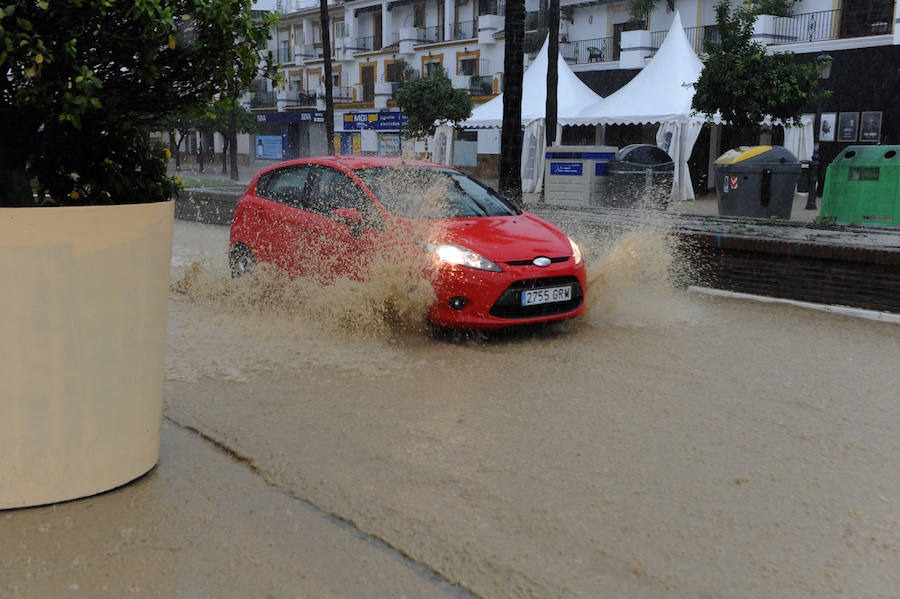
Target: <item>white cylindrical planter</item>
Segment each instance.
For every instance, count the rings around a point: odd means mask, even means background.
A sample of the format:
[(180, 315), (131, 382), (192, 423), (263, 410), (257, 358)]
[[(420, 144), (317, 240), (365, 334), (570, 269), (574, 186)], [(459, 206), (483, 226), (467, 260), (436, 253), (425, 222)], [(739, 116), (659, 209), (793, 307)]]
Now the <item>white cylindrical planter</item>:
[(0, 276), (4, 279), (0, 296), (0, 509), (46, 504), (95, 494), (125, 484), (152, 469), (158, 459), (174, 202), (129, 205), (37, 208), (0, 208)]

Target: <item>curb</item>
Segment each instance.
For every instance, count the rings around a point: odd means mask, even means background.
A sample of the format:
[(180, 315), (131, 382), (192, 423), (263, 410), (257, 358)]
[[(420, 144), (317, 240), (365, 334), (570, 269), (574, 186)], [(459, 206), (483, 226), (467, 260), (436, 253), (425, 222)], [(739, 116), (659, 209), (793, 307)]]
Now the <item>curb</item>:
[(687, 291), (713, 296), (758, 301), (764, 303), (773, 303), (786, 304), (798, 307), (831, 313), (895, 324), (900, 324), (900, 314), (890, 312), (870, 310), (839, 305), (831, 305), (758, 295), (717, 289), (697, 286), (688, 286)]

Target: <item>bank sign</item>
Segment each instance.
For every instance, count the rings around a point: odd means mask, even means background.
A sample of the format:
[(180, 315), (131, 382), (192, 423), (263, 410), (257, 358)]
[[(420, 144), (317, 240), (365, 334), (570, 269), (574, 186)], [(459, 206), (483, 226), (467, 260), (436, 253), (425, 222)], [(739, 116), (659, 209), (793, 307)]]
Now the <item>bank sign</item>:
[(343, 131), (350, 131), (370, 130), (383, 131), (399, 131), (401, 127), (401, 114), (402, 116), (402, 124), (405, 128), (408, 122), (406, 115), (401, 112), (395, 111), (389, 112), (349, 112), (344, 114), (343, 119)]
[(557, 162), (551, 162), (550, 167), (550, 175), (562, 175), (581, 176), (583, 172), (583, 163)]
[(258, 122), (273, 123), (298, 122), (306, 122), (325, 123), (325, 113), (321, 111), (313, 112), (281, 112), (262, 114), (257, 115)]

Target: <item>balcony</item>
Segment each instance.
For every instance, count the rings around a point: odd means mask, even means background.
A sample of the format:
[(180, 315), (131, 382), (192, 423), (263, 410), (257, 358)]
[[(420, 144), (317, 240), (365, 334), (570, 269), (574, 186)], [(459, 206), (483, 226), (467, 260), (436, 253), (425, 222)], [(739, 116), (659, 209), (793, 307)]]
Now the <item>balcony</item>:
[(370, 52), (382, 49), (382, 36), (368, 36), (357, 38), (357, 52)]
[(463, 22), (453, 23), (451, 26), (451, 35), (452, 39), (457, 40), (475, 38), (477, 34), (477, 21), (465, 21)]
[(265, 109), (270, 108), (274, 109), (276, 106), (276, 93), (273, 91), (250, 91), (250, 109)]
[(345, 103), (353, 101), (353, 88), (348, 86), (333, 86), (332, 90), (333, 100), (336, 103)]
[[(821, 41), (886, 34), (892, 33), (893, 8), (888, 6), (880, 10), (874, 9), (863, 14), (842, 9), (797, 14), (789, 17), (772, 17), (772, 25), (766, 36), (769, 40), (766, 45), (778, 45)], [(708, 50), (710, 45), (720, 41), (717, 24), (698, 27), (686, 28), (685, 32), (694, 50), (699, 54)], [(666, 31), (651, 32), (651, 47), (658, 49), (665, 39)]]
[(526, 12), (525, 17), (525, 31), (535, 31), (548, 28), (549, 18), (547, 12), (543, 10)]
[(288, 90), (284, 92), (285, 104), (286, 107), (307, 107), (316, 105), (316, 99), (315, 95), (307, 91), (301, 90)]
[(443, 27), (436, 26), (434, 27), (430, 27), (417, 29), (417, 37), (418, 41), (417, 44), (423, 44), (434, 43), (444, 41), (444, 32)]
[(871, 11), (857, 11), (842, 9), (798, 14), (791, 17), (778, 17), (774, 19), (774, 32), (780, 43), (808, 42), (888, 34), (893, 33), (893, 7), (888, 5), (877, 7), (874, 2)]
[(475, 75), (470, 77), (467, 90), (469, 96), (484, 96), (493, 95), (493, 75)]
[(490, 15), (494, 15), (505, 16), (505, 2), (502, 0), (479, 0), (478, 5), (478, 12), (479, 16)]
[(605, 38), (597, 38), (568, 42), (561, 42), (559, 45), (559, 55), (569, 64), (583, 64), (595, 62), (607, 62), (616, 60), (613, 50), (614, 46), (614, 37), (607, 37)]
[(458, 66), (456, 74), (458, 76), (470, 76), (485, 75), (490, 73), (490, 61), (487, 59), (477, 59), (473, 58), (465, 58), (460, 60)]
[(294, 61), (293, 51), (288, 45), (283, 45), (278, 48), (277, 55), (277, 59), (279, 63), (286, 64), (293, 63)]

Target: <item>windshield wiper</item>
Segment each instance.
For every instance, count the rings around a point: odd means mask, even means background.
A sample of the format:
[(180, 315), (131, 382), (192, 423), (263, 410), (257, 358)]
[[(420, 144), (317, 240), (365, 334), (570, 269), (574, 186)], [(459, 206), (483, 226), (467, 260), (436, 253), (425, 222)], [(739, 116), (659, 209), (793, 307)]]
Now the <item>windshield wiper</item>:
[(455, 177), (451, 177), (456, 188), (462, 195), (465, 198), (476, 205), (481, 211), (481, 216), (489, 216), (487, 208), (483, 205), (475, 198), (464, 190)]

